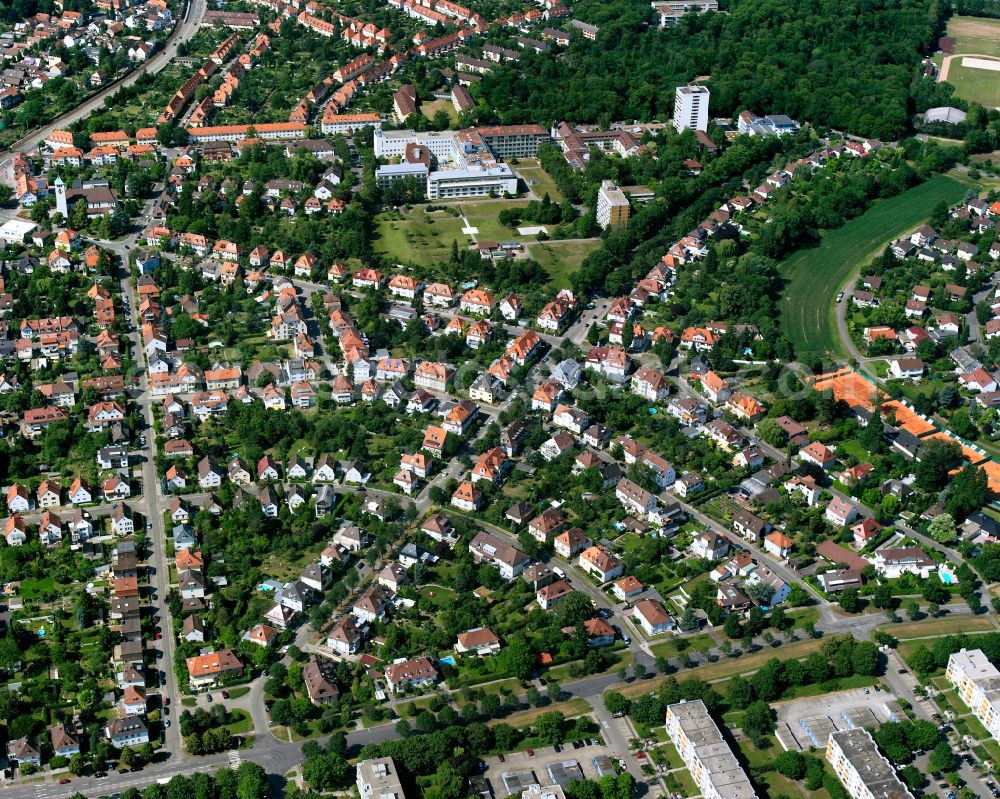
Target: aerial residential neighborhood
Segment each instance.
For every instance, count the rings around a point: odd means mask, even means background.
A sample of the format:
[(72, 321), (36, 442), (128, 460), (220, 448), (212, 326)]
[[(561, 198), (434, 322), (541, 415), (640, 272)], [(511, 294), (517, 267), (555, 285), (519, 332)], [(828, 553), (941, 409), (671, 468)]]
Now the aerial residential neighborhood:
[(821, 5), (771, 0), (457, 3), (446, 0), (14, 0), (0, 10), (0, 788), (11, 799), (357, 796), (361, 799), (697, 799), (971, 799), (1000, 795), (1000, 173), (1000, 95), (994, 90), (1000, 10), (982, 2)]

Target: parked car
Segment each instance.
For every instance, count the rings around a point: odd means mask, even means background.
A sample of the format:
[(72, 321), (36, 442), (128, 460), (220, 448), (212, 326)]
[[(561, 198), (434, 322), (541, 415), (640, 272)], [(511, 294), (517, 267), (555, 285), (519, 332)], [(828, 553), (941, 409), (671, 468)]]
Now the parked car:
[(528, 756), (531, 757), (535, 756), (534, 755), (534, 753), (533, 749), (529, 748), (526, 751)]

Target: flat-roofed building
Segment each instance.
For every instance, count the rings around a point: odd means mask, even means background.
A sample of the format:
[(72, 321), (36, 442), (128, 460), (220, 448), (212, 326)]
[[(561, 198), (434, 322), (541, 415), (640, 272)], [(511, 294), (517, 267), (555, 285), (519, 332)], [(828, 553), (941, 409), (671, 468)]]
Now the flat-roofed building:
[(666, 714), (666, 728), (668, 734), (698, 787), (703, 799), (758, 799), (753, 787), (702, 700), (669, 704)]
[(955, 686), (960, 697), (994, 738), (1000, 741), (1000, 671), (994, 666), (980, 649), (970, 650), (963, 649), (950, 655), (945, 677)]
[(831, 733), (828, 740), (826, 756), (844, 787), (853, 799), (913, 799), (913, 795), (900, 779), (886, 758), (881, 754), (870, 733), (865, 728), (856, 728)]
[(659, 15), (659, 27), (671, 27), (687, 13), (705, 13), (709, 11), (718, 11), (719, 7), (717, 0), (683, 0), (679, 2), (671, 0), (666, 2), (654, 0), (651, 4), (655, 13)]
[(399, 775), (394, 762), (391, 758), (378, 758), (359, 761), (356, 768), (356, 782), (361, 799), (404, 799), (405, 795)]

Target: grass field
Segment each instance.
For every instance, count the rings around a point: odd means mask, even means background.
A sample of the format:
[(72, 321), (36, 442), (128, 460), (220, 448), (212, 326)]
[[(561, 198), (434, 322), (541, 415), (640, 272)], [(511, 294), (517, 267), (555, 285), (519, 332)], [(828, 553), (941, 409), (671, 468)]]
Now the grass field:
[(601, 242), (600, 239), (564, 242), (552, 241), (530, 244), (530, 256), (549, 272), (551, 287), (555, 289), (570, 288), (569, 278), (571, 274), (579, 269), (585, 257), (590, 253), (599, 248)]
[(408, 212), (402, 212), (403, 219), (395, 219), (395, 215), (383, 214), (377, 218), (378, 239), (375, 243), (376, 250), (401, 263), (412, 262), (428, 268), (450, 257), (452, 242), (458, 240), (460, 248), (468, 245), (468, 237), (461, 232), (462, 220), (441, 212), (425, 213), (421, 207)]
[(527, 182), (531, 181), (528, 187), (540, 198), (547, 193), (553, 202), (562, 202), (564, 198), (551, 177), (541, 167), (537, 160), (531, 159), (525, 159), (518, 162), (514, 171)]
[[(502, 210), (527, 206), (527, 200), (510, 200), (503, 202), (490, 201), (474, 202), (461, 202), (458, 207), (468, 220), (471, 226), (478, 229), (475, 237), (477, 241), (504, 241), (525, 239), (515, 229), (500, 223), (498, 216)], [(527, 238), (534, 240), (532, 236)]]
[(41, 598), (45, 595), (55, 592), (55, 583), (51, 576), (39, 579), (33, 579), (31, 578), (21, 581), (20, 590), (22, 598), (28, 601), (36, 600)]
[(936, 203), (942, 200), (950, 205), (963, 197), (967, 187), (952, 178), (938, 175), (894, 198), (877, 202), (864, 214), (840, 228), (824, 234), (818, 246), (797, 252), (781, 264), (781, 271), (787, 283), (781, 305), (783, 329), (799, 356), (838, 353), (841, 349), (834, 316), (836, 295), (854, 273), (877, 253), (885, 243), (925, 220)]
[(990, 55), (1000, 57), (1000, 20), (955, 15), (950, 19), (947, 28), (947, 35), (954, 37), (955, 41), (954, 54), (975, 54)]
[(421, 103), (420, 112), (425, 118), (432, 119), (440, 111), (444, 111), (448, 116), (450, 122), (457, 123), (458, 119), (458, 115), (453, 104), (447, 100), (433, 100), (435, 101)]
[(955, 95), (960, 98), (979, 103), (987, 108), (1000, 107), (1000, 73), (987, 69), (966, 66), (962, 64), (962, 58), (956, 58), (951, 61), (947, 78), (947, 82), (955, 86)]

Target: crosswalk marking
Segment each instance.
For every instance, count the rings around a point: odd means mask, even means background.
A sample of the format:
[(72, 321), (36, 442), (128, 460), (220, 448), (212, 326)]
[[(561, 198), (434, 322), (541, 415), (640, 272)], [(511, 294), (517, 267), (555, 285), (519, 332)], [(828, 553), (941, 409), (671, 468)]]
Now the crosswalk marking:
[(231, 751), (227, 752), (228, 756), (229, 768), (236, 769), (241, 763), (241, 757), (238, 751)]

